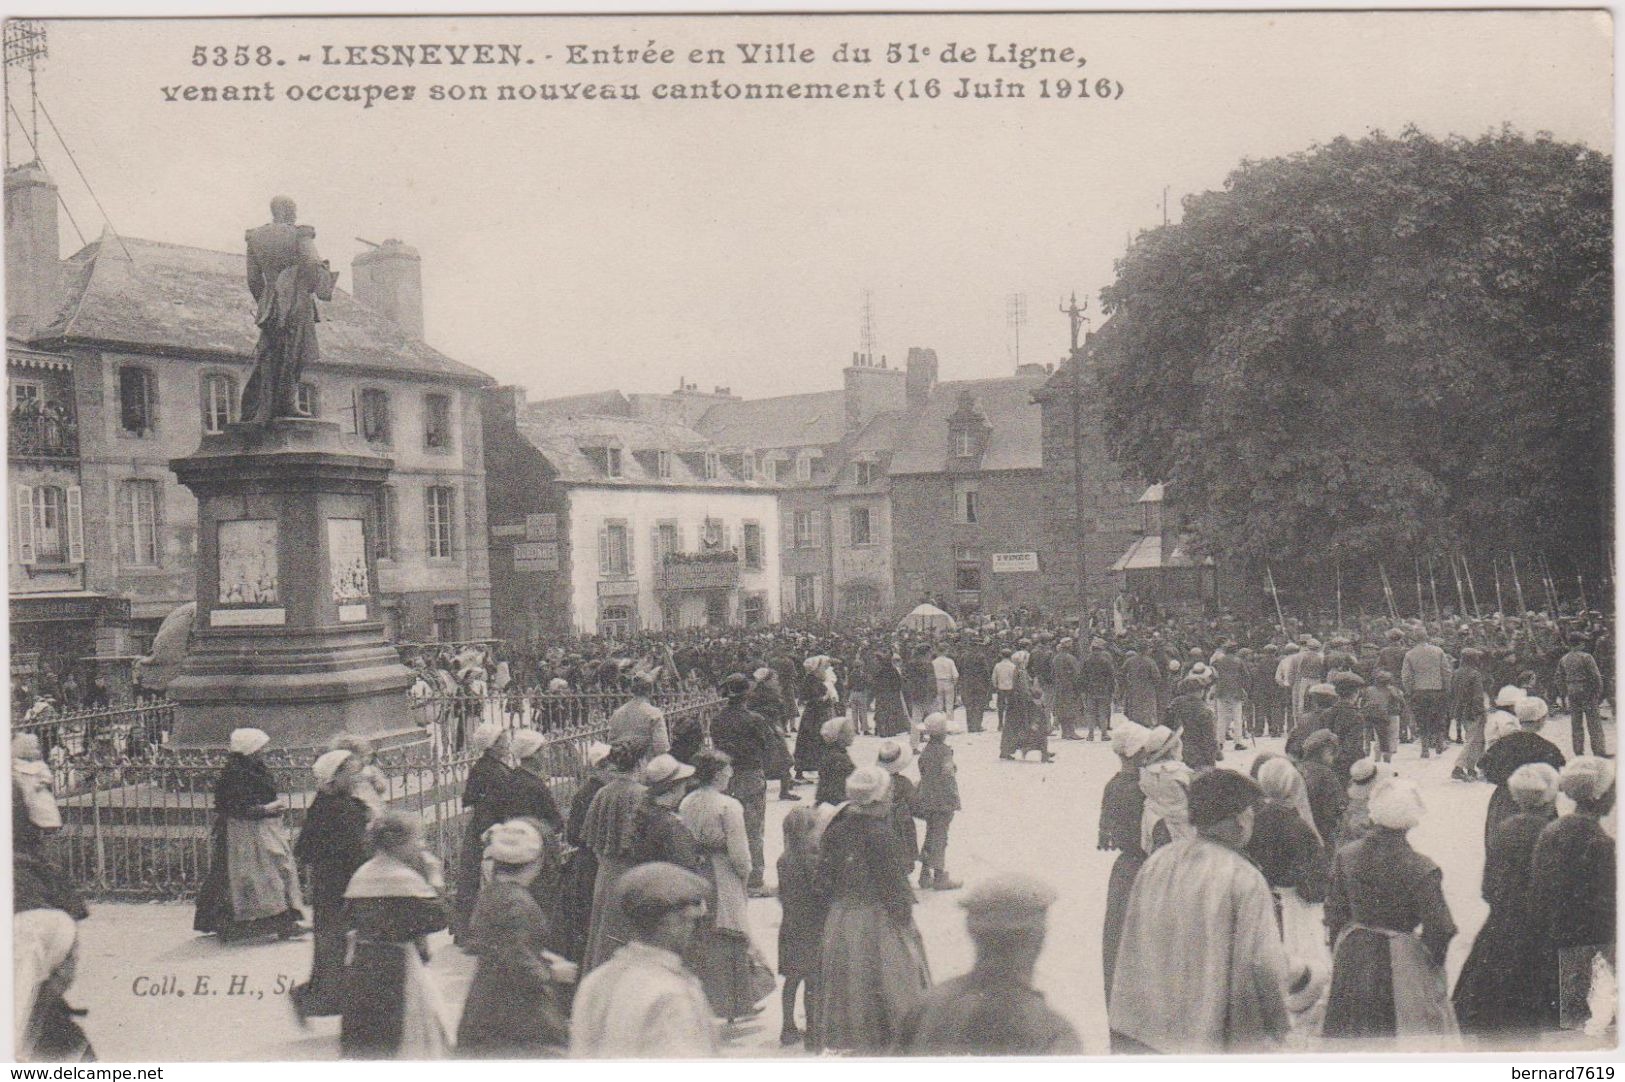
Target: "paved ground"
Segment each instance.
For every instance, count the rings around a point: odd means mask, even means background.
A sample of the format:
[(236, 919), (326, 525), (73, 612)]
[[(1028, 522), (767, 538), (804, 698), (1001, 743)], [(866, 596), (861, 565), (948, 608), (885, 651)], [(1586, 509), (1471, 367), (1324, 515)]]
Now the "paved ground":
[[(85, 1025), (104, 1061), (329, 1059), (337, 1056), (337, 1020), (300, 1028), (285, 1000), (286, 989), (308, 972), (309, 943), (229, 946), (192, 934), (190, 905), (98, 905), (84, 926), (80, 975), (70, 998), (91, 1011)], [(948, 859), (954, 875), (970, 883), (1000, 870), (1019, 870), (1049, 878), (1062, 888), (1037, 981), (1053, 1006), (1074, 1021), (1090, 1054), (1107, 1051), (1100, 956), (1105, 884), (1114, 855), (1095, 849), (1100, 795), (1117, 762), (1104, 743), (1054, 741), (1056, 763), (998, 761), (996, 732), (953, 737), (965, 809), (953, 825)], [(1413, 746), (1399, 755), (1400, 772), (1422, 784), (1428, 818), (1412, 835), (1413, 844), (1443, 866), (1446, 894), (1461, 932), (1451, 946), (1448, 966), (1453, 980), (1487, 911), (1478, 893), (1482, 866), (1482, 821), (1491, 788), (1448, 780), (1455, 753), (1423, 762)], [(916, 912), (935, 980), (968, 970), (972, 956), (955, 893), (924, 892)], [(759, 1017), (729, 1033), (729, 1053), (747, 1056), (778, 1055), (779, 1001), (775, 994)], [(461, 1004), (473, 963), (441, 936), (432, 966), (450, 1003)], [(778, 902), (765, 898), (751, 903), (755, 937), (769, 958), (776, 956)], [(773, 800), (769, 803), (767, 847), (770, 866), (780, 850), (782, 815), (795, 804)], [(1568, 719), (1550, 722), (1545, 734), (1568, 751)], [(872, 761), (878, 741), (861, 737), (852, 754), (860, 765)], [(1244, 769), (1256, 752), (1228, 752), (1224, 765)], [(1260, 749), (1277, 748), (1280, 741), (1260, 741)]]

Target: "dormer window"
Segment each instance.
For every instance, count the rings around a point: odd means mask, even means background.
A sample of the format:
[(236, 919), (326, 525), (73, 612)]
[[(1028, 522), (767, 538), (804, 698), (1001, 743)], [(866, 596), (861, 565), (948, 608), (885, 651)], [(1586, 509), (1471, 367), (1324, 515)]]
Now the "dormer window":
[(969, 430), (960, 430), (954, 433), (954, 452), (956, 457), (968, 458), (975, 456), (975, 442), (974, 433)]
[(804, 453), (797, 456), (795, 469), (796, 481), (807, 481), (811, 479), (812, 471), (812, 461), (810, 455)]
[(860, 486), (866, 486), (872, 483), (875, 477), (875, 464), (871, 462), (861, 461), (854, 464), (855, 476), (855, 483)]
[(741, 475), (743, 480), (747, 481), (751, 481), (755, 479), (756, 471), (756, 457), (753, 453), (747, 452), (742, 456), (741, 467)]
[(767, 480), (771, 483), (778, 483), (778, 460), (773, 458), (769, 458), (764, 461), (764, 474)]
[(606, 475), (613, 478), (617, 478), (623, 476), (622, 463), (622, 453), (620, 448), (616, 447), (605, 447)]
[(672, 475), (672, 452), (662, 450), (657, 452), (656, 460), (657, 468), (657, 474), (660, 479), (670, 479)]
[(720, 476), (720, 457), (718, 453), (707, 451), (704, 456), (703, 470), (705, 479), (714, 480)]

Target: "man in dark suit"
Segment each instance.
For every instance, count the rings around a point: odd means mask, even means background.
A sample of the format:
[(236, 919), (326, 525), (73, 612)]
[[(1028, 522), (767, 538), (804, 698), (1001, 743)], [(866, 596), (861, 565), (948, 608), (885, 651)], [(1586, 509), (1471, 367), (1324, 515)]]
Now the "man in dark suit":
[(255, 350), (255, 367), (242, 395), (242, 417), (247, 422), (263, 425), (276, 418), (302, 416), (297, 404), (297, 390), (303, 368), (320, 357), (315, 325), (319, 321), (315, 299), (331, 300), (336, 276), (316, 253), (314, 227), (296, 224), (296, 206), (292, 200), (280, 195), (271, 201), (272, 222), (246, 231), (248, 287), (257, 304), (256, 322), (261, 331)]

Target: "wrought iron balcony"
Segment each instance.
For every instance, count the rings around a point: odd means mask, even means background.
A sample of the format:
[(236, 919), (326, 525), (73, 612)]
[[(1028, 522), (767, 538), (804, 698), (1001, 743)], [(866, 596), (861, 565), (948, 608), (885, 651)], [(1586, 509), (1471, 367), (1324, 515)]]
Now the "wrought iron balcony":
[(737, 550), (722, 550), (713, 552), (691, 553), (668, 553), (656, 571), (655, 586), (658, 591), (687, 591), (737, 588), (740, 581), (741, 564)]
[(8, 421), (8, 453), (11, 458), (46, 461), (70, 461), (78, 457), (77, 425), (71, 417), (64, 414), (31, 410), (13, 410)]

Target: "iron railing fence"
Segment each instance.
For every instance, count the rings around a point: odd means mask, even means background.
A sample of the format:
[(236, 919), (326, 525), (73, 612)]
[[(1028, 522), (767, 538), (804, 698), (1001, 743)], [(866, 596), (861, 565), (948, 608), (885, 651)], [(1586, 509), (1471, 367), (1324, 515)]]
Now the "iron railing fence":
[[(48, 840), (52, 859), (93, 897), (135, 899), (186, 899), (195, 895), (209, 866), (214, 786), (227, 755), (222, 751), (149, 746), (140, 757), (114, 753), (98, 735), (86, 751), (70, 756), (72, 785), (57, 790), (64, 826)], [(428, 845), (452, 868), (456, 865), (468, 819), (460, 798), (476, 754), (465, 742), (473, 724), (489, 718), (515, 728), (543, 718), (545, 768), (555, 799), (566, 809), (587, 768), (587, 746), (607, 738), (609, 716), (626, 696), (595, 694), (534, 696), (523, 711), (509, 712), (509, 696), (423, 700), (419, 706), (432, 716), (421, 737), (380, 749), (375, 764), (386, 785), (388, 806), (420, 815)], [(265, 759), (289, 808), (283, 822), (294, 837), (315, 794), (310, 765), (325, 748), (268, 749)], [(656, 700), (673, 726), (712, 718), (723, 704), (715, 695), (683, 694)], [(69, 746), (83, 718), (53, 732), (57, 747)], [(460, 745), (448, 737), (461, 716), (465, 740)]]

